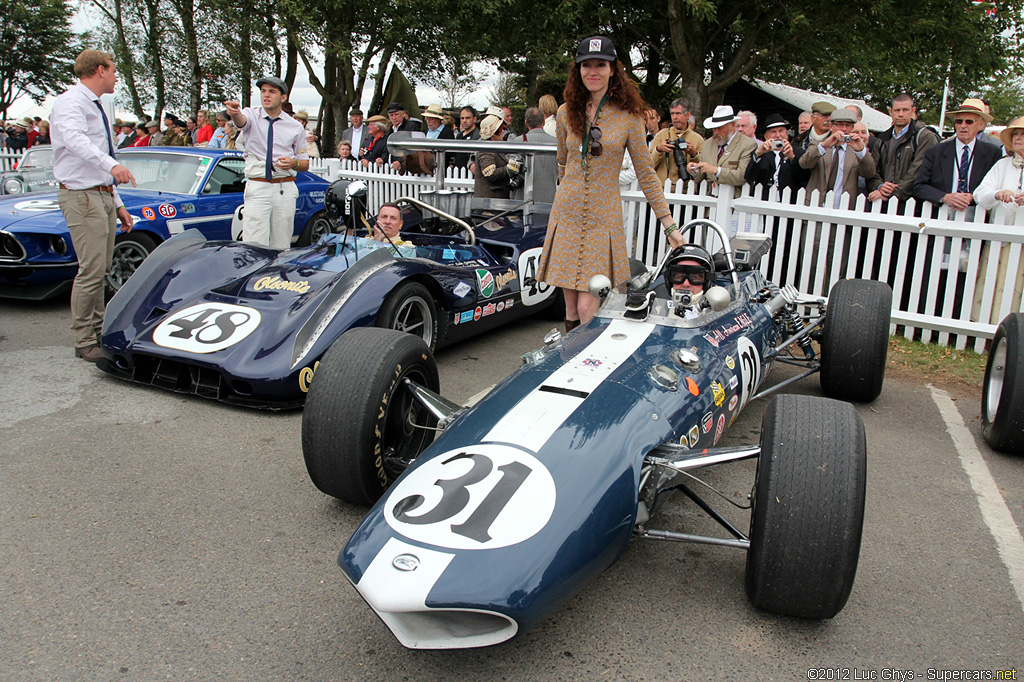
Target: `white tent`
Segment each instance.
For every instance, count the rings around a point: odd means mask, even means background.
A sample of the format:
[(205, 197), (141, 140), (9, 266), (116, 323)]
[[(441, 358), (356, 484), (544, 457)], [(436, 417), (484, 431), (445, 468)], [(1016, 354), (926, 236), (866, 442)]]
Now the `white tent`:
[(763, 92), (786, 102), (803, 111), (809, 111), (813, 102), (826, 101), (840, 108), (853, 104), (859, 106), (863, 111), (862, 121), (870, 131), (879, 132), (886, 130), (892, 125), (891, 117), (886, 113), (873, 108), (866, 104), (864, 100), (845, 98), (815, 92), (781, 84), (768, 82), (758, 79), (749, 79), (752, 85)]

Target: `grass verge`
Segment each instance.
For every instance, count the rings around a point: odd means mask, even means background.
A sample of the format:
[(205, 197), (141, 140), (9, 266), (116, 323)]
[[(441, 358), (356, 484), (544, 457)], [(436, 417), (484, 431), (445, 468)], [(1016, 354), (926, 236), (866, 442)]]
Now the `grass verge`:
[(901, 336), (890, 336), (887, 371), (897, 375), (928, 381), (940, 386), (979, 391), (983, 380), (988, 355), (975, 353), (971, 350), (959, 350), (950, 347), (907, 340)]

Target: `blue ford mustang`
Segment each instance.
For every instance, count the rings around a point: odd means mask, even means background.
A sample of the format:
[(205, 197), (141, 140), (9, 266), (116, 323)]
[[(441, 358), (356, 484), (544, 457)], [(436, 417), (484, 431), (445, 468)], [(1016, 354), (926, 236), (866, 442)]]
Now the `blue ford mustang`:
[[(135, 222), (133, 230), (117, 236), (111, 273), (108, 277), (108, 288), (115, 292), (161, 242), (188, 229), (196, 229), (210, 239), (232, 239), (232, 221), (243, 200), (244, 183), (242, 151), (167, 147), (124, 150), (118, 152), (118, 160), (132, 172), (138, 186), (118, 188), (122, 200)], [(57, 295), (69, 289), (78, 267), (77, 258), (54, 192), (34, 192), (29, 196), (21, 196), (0, 201), (0, 297), (42, 299)], [(297, 184), (299, 192), (295, 217), (295, 236), (299, 244), (309, 244), (331, 228), (324, 213), (323, 204), (327, 182), (310, 173), (299, 173)]]

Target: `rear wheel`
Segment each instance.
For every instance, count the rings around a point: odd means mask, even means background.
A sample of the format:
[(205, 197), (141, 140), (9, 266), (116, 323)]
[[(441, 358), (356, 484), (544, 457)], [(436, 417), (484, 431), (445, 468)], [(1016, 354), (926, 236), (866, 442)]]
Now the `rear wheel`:
[(982, 428), (985, 439), (993, 449), (1004, 452), (1015, 453), (1024, 453), (1024, 313), (1011, 313), (998, 326), (991, 345), (983, 383), (982, 398)]
[(322, 357), (310, 386), (302, 421), (302, 447), (307, 470), (314, 485), (324, 493), (353, 504), (372, 505), (432, 440), (436, 420), (405, 388), (405, 379), (436, 392), (439, 388), (438, 372), (433, 356), (421, 339), (411, 335), (380, 328), (354, 328), (344, 333)]
[(416, 282), (406, 282), (393, 291), (379, 311), (377, 319), (377, 326), (396, 330), (417, 336), (433, 351), (436, 347), (438, 331), (437, 309), (433, 299), (426, 287)]
[(892, 302), (892, 290), (886, 283), (869, 280), (841, 280), (834, 285), (829, 296), (821, 348), (820, 381), (822, 389), (827, 396), (840, 400), (867, 402), (877, 398), (883, 386), (887, 355), (889, 322)]
[(784, 395), (774, 398), (766, 408), (762, 424), (761, 447), (752, 500), (750, 544), (746, 565), (746, 592), (753, 606), (783, 615), (812, 619), (831, 618), (842, 610), (852, 590), (859, 557), (866, 489), (866, 444), (863, 424), (855, 409), (847, 403), (809, 396)]
[(334, 224), (324, 211), (320, 211), (313, 216), (307, 223), (296, 244), (297, 247), (305, 247), (317, 242), (324, 234), (330, 234), (334, 232)]
[(155, 241), (147, 234), (140, 232), (129, 232), (118, 235), (114, 246), (110, 271), (106, 278), (106, 291), (111, 296), (117, 292), (156, 247)]

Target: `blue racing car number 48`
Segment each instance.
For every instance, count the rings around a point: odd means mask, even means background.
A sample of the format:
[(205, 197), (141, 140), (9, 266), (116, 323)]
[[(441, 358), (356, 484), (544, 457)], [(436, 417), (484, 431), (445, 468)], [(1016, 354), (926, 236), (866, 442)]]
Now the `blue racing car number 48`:
[(221, 350), (237, 343), (246, 337), (259, 326), (261, 319), (259, 311), (251, 307), (222, 303), (202, 303), (182, 310), (172, 315), (161, 323), (153, 332), (153, 342), (160, 346), (191, 353), (209, 353)]

